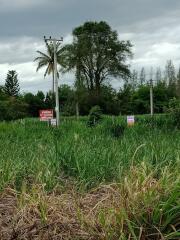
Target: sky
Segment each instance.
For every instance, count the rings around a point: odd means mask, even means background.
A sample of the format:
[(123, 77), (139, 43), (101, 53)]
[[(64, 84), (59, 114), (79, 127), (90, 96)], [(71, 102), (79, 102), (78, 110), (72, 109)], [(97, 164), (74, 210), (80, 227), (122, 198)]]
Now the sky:
[[(17, 70), (22, 93), (23, 92), (37, 92), (38, 90), (47, 91), (51, 90), (52, 81), (50, 76), (44, 79), (43, 75), (44, 69), (36, 73), (36, 65), (33, 61), (37, 55), (36, 50), (44, 51), (44, 47), (43, 36), (53, 36), (58, 38), (62, 36), (64, 40), (63, 44), (69, 43), (72, 39), (71, 34), (73, 29), (87, 21), (105, 21), (111, 26), (113, 30), (117, 30), (120, 40), (130, 40), (133, 45), (133, 58), (130, 62), (132, 69), (140, 70), (143, 65), (147, 73), (152, 68), (160, 67), (164, 68), (167, 60), (171, 58), (177, 68), (180, 64), (180, 0), (0, 0), (0, 85), (3, 84), (8, 70)], [(72, 73), (60, 76), (59, 84), (67, 84), (72, 85), (74, 80), (74, 75)], [(113, 85), (116, 89), (120, 86), (121, 82), (117, 79), (113, 81)]]

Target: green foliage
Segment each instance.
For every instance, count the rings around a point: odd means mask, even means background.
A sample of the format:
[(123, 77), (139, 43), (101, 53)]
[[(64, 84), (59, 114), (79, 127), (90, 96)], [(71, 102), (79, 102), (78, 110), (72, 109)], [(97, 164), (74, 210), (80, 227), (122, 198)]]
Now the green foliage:
[(173, 118), (174, 125), (178, 127), (180, 130), (180, 100), (174, 98), (170, 100), (169, 105), (169, 111), (171, 114)]
[(8, 99), (8, 97), (5, 93), (4, 90), (4, 86), (0, 86), (0, 101), (3, 101)]
[(56, 186), (60, 184), (62, 180), (60, 176), (63, 174), (67, 177), (72, 177), (76, 179), (78, 185), (90, 187), (102, 182), (114, 181), (122, 178), (125, 173), (129, 170), (131, 164), (135, 165), (144, 161), (153, 167), (157, 167), (157, 177), (160, 169), (171, 163), (172, 167), (176, 168), (178, 157), (180, 153), (178, 148), (180, 140), (180, 135), (178, 130), (170, 130), (155, 128), (149, 128), (144, 122), (136, 123), (134, 127), (126, 129), (120, 139), (116, 137), (112, 134), (112, 128), (117, 125), (124, 126), (125, 119), (118, 117), (113, 118), (108, 117), (104, 117), (102, 121), (94, 128), (87, 127), (87, 118), (83, 118), (78, 121), (71, 118), (67, 118), (61, 119), (61, 127), (58, 129), (47, 128), (47, 123), (40, 122), (36, 120), (27, 120), (11, 123), (0, 123), (0, 146), (1, 150), (0, 159), (0, 169), (4, 170), (0, 177), (0, 189), (8, 185), (12, 186), (16, 183), (19, 187), (25, 179), (29, 183), (45, 184), (47, 190), (51, 190)]
[[(35, 190), (36, 186), (42, 186), (47, 191), (56, 191), (56, 203), (58, 198), (58, 193), (66, 190), (65, 185), (68, 181), (73, 189), (72, 197), (75, 196), (75, 201), (84, 231), (86, 231), (96, 239), (153, 239), (179, 239), (179, 204), (180, 198), (179, 159), (180, 151), (178, 147), (180, 143), (180, 137), (179, 130), (175, 129), (168, 130), (147, 126), (145, 120), (149, 119), (149, 116), (138, 116), (139, 121), (134, 126), (125, 130), (122, 137), (118, 139), (119, 133), (123, 133), (123, 128), (118, 128), (125, 125), (125, 117), (104, 117), (102, 122), (92, 129), (86, 126), (87, 117), (82, 118), (78, 121), (68, 118), (62, 119), (60, 128), (48, 128), (47, 124), (33, 119), (8, 123), (0, 123), (0, 147), (1, 151), (0, 158), (0, 187), (2, 191), (9, 186), (21, 192), (19, 200), (22, 208), (25, 199), (27, 204), (27, 196), (31, 195), (29, 199), (38, 205), (41, 220), (43, 225), (47, 222), (48, 209), (45, 198), (40, 198), (40, 192)], [(76, 194), (73, 184), (81, 191), (93, 188), (88, 195), (90, 214), (84, 216), (77, 199), (80, 194)], [(48, 202), (53, 195), (48, 195)], [(68, 187), (68, 197), (71, 194)]]
[(96, 106), (92, 107), (89, 114), (88, 125), (91, 126), (95, 126), (102, 118), (102, 111), (100, 107), (99, 106)]
[[(170, 165), (158, 170), (158, 166), (153, 168), (148, 164), (143, 161), (140, 165), (131, 167), (130, 171), (127, 171), (126, 175), (119, 185), (113, 188), (112, 185), (105, 187), (111, 189), (108, 193), (111, 197), (108, 203), (111, 207), (107, 208), (106, 206), (100, 208), (97, 214), (97, 223), (103, 234), (104, 239), (141, 239), (139, 240), (148, 239), (154, 239), (158, 240), (167, 239), (179, 239), (180, 234), (179, 233), (180, 227), (179, 222), (180, 210), (179, 199), (180, 201), (179, 182), (179, 175), (176, 169), (172, 174)], [(113, 203), (113, 192), (117, 196)], [(159, 171), (158, 179), (156, 176), (156, 171)]]
[(16, 71), (12, 70), (13, 71), (8, 71), (8, 73), (5, 81), (4, 92), (9, 96), (18, 96), (19, 94), (20, 89), (19, 84), (17, 77), (17, 75)]
[(27, 105), (28, 103), (28, 112), (29, 116), (36, 117), (40, 116), (39, 115), (39, 111), (40, 109), (44, 109), (48, 106), (49, 107), (46, 103), (45, 101), (45, 97), (43, 93), (39, 91), (36, 95), (32, 94), (33, 93), (28, 93), (24, 94), (23, 99), (23, 100)]
[(8, 120), (13, 120), (20, 119), (26, 117), (27, 117), (28, 113), (28, 105), (24, 103), (19, 100), (14, 98), (11, 98), (6, 101), (0, 101), (0, 121), (5, 120), (10, 121)]
[(75, 93), (71, 87), (65, 84), (64, 84), (59, 87), (59, 97), (60, 109), (61, 115), (66, 116), (70, 116), (75, 115), (75, 97), (74, 95)]
[(151, 115), (141, 116), (136, 116), (135, 121), (140, 125), (142, 124), (150, 128), (167, 129), (174, 129), (175, 127), (174, 122), (173, 122), (171, 114), (156, 114), (158, 115), (149, 116)]
[[(97, 90), (94, 86), (91, 88), (87, 86), (87, 79), (81, 72), (79, 68), (82, 64), (78, 63), (78, 66), (74, 66), (76, 69), (76, 80), (73, 88), (67, 85), (61, 85), (59, 88), (59, 92), (60, 114), (64, 116), (83, 115), (88, 115), (91, 108), (96, 105), (100, 106), (104, 114), (116, 115), (147, 114), (150, 112), (150, 90), (147, 82), (140, 84), (139, 79), (139, 75), (137, 71), (133, 71), (130, 77), (126, 76), (126, 81), (119, 91), (115, 89), (106, 81), (101, 82), (100, 91)], [(156, 79), (157, 82), (154, 81), (153, 91), (154, 109), (154, 113), (165, 113), (169, 106), (169, 101), (173, 98), (179, 99), (179, 72), (176, 78), (172, 70), (172, 62), (167, 69), (166, 78), (161, 75), (161, 70), (157, 68)], [(28, 93), (18, 96), (18, 100), (24, 103), (28, 104), (28, 116), (34, 117), (38, 117), (40, 109), (55, 109), (55, 94), (50, 91), (44, 96), (44, 92), (40, 91), (36, 94)], [(5, 92), (5, 87), (0, 85), (0, 101), (9, 101), (9, 97)], [(160, 125), (160, 118), (155, 120), (151, 118), (149, 121), (149, 125)], [(178, 126), (179, 122), (178, 117), (178, 109), (175, 114), (172, 115), (174, 119), (174, 124)], [(4, 102), (1, 105), (1, 112), (6, 111), (5, 107), (7, 106)], [(167, 118), (171, 126), (172, 121), (170, 121), (168, 116)], [(3, 119), (3, 114), (1, 114), (1, 119)], [(143, 75), (145, 74), (145, 70), (143, 70)], [(77, 39), (78, 42), (81, 39)]]
[(62, 57), (64, 60), (64, 71), (69, 71), (75, 69), (78, 76), (79, 77), (83, 76), (83, 79), (85, 79), (86, 88), (89, 90), (95, 90), (99, 95), (102, 84), (106, 80), (108, 76), (119, 77), (124, 77), (131, 74), (126, 63), (127, 58), (131, 56), (131, 45), (129, 41), (119, 41), (117, 32), (112, 30), (110, 26), (106, 22), (100, 21), (102, 22), (86, 22), (82, 25), (78, 27), (73, 30), (73, 43), (65, 46), (63, 49)]
[(115, 138), (119, 138), (123, 136), (124, 135), (125, 127), (124, 125), (117, 124), (113, 124), (111, 128), (112, 137), (113, 135)]
[(133, 90), (131, 85), (129, 84), (125, 84), (123, 89), (122, 87), (117, 94), (119, 102), (119, 113), (123, 115), (126, 114), (131, 114), (134, 110), (135, 112), (135, 106), (132, 101), (133, 95)]
[[(150, 89), (148, 84), (141, 85), (136, 89), (134, 89), (132, 84), (128, 83), (129, 84), (125, 84), (123, 88), (121, 88), (117, 94), (118, 99), (119, 103), (120, 113), (123, 114), (146, 114), (150, 112)], [(168, 86), (161, 82), (159, 83), (153, 87), (153, 91), (154, 99), (153, 97), (154, 107), (154, 112), (157, 113), (163, 113), (167, 107), (170, 99), (172, 98), (173, 94), (171, 90)]]
[[(44, 72), (44, 77), (46, 77), (48, 75), (52, 74), (52, 91), (54, 94), (54, 49), (55, 51), (54, 46), (52, 42), (45, 41), (46, 49), (46, 53), (40, 52), (42, 51), (37, 51), (37, 52), (39, 56), (34, 59), (35, 62), (37, 62), (37, 71), (38, 71), (42, 68), (46, 67), (45, 74)], [(60, 42), (57, 42), (56, 45), (56, 52), (57, 64), (59, 65), (63, 64), (62, 63), (61, 53), (62, 51), (60, 47)], [(59, 72), (57, 72), (57, 76), (59, 79)]]

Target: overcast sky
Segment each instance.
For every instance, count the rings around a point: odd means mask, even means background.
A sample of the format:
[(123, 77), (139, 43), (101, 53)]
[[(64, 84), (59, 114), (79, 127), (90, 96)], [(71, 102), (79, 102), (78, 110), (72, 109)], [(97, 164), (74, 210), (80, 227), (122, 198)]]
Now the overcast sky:
[[(180, 0), (0, 0), (0, 84), (3, 84), (6, 74), (8, 70), (17, 70), (22, 91), (30, 91), (35, 92), (38, 90), (48, 91), (51, 87), (51, 77), (43, 78), (43, 71), (36, 73), (36, 66), (33, 60), (36, 55), (36, 50), (44, 50), (43, 35), (60, 37), (63, 36), (65, 43), (70, 41), (72, 29), (87, 21), (92, 20), (100, 21), (101, 20), (107, 21), (113, 29), (118, 31), (120, 40), (130, 40), (134, 46), (133, 49), (134, 56), (131, 62), (131, 68), (140, 69), (143, 65), (148, 73), (151, 67), (164, 67), (167, 59), (172, 59), (177, 68), (180, 64)], [(73, 75), (70, 74), (61, 76), (60, 83), (73, 84)], [(114, 81), (114, 86), (118, 87), (118, 81)]]

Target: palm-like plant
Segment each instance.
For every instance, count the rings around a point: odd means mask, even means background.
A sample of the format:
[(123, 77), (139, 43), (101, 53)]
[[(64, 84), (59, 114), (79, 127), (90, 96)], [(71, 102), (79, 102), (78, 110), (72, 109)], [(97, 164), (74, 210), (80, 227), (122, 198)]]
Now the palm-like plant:
[[(53, 81), (52, 86), (52, 91), (54, 94), (54, 48), (53, 43), (45, 41), (47, 53), (44, 53), (40, 51), (38, 51), (36, 52), (40, 55), (34, 59), (34, 61), (39, 63), (38, 64), (36, 71), (44, 67), (46, 67), (45, 74), (44, 72), (44, 77), (46, 77), (48, 75), (52, 74)], [(62, 61), (61, 55), (62, 49), (60, 47), (60, 43), (58, 42), (57, 41), (56, 46), (57, 64), (61, 65)], [(57, 76), (59, 79), (59, 73), (58, 71)]]

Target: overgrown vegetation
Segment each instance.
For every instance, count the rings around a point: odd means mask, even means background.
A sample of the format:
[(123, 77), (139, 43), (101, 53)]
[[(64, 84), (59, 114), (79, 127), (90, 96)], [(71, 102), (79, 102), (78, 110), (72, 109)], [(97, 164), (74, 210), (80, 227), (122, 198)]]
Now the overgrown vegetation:
[(173, 120), (174, 125), (178, 127), (180, 130), (180, 100), (178, 100), (174, 98), (174, 99), (171, 100), (169, 104), (169, 112), (171, 113)]
[(89, 114), (88, 125), (91, 126), (95, 126), (102, 118), (102, 111), (100, 107), (99, 106), (96, 106), (92, 107)]
[[(10, 221), (3, 231), (4, 239), (15, 234), (21, 239), (28, 239), (29, 234), (33, 237), (37, 235), (42, 239), (60, 236), (64, 239), (156, 239), (178, 239), (180, 227), (179, 223), (180, 189), (180, 181), (179, 174), (180, 164), (179, 160), (180, 154), (180, 133), (176, 128), (168, 128), (164, 124), (160, 126), (158, 115), (154, 121), (154, 126), (147, 124), (149, 116), (138, 116), (134, 127), (120, 127), (125, 125), (126, 118), (104, 116), (102, 121), (93, 128), (87, 127), (88, 118), (80, 118), (78, 122), (72, 118), (65, 118), (61, 120), (61, 127), (57, 129), (47, 127), (47, 123), (43, 123), (36, 120), (23, 120), (12, 123), (0, 123), (0, 146), (1, 150), (0, 161), (0, 186), (2, 193), (8, 188), (16, 189), (15, 193), (8, 195), (9, 199), (14, 202), (7, 214), (14, 221), (12, 226)], [(5, 203), (10, 204), (8, 199)], [(1, 201), (5, 198), (3, 194)], [(60, 220), (58, 216), (63, 216)]]

